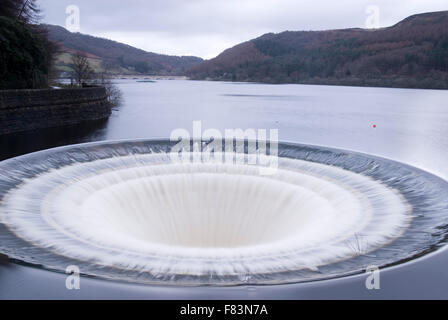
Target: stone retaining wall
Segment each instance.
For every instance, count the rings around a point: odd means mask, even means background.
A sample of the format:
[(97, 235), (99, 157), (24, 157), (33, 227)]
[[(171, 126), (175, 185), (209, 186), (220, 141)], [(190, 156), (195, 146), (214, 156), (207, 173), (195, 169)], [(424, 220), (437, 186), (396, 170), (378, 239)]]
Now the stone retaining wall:
[(64, 89), (22, 90), (8, 90), (0, 91), (0, 135), (36, 129), (72, 125), (90, 121), (104, 119), (110, 116), (111, 110), (109, 103), (107, 102), (106, 91), (104, 87), (91, 87), (93, 88)]

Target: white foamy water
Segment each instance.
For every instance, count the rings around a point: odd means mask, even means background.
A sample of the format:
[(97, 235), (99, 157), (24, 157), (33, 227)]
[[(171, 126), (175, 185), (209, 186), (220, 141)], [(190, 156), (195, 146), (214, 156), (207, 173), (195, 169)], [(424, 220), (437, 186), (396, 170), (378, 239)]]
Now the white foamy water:
[(307, 269), (314, 270), (329, 264), (367, 254), (391, 242), (404, 232), (412, 220), (411, 207), (399, 192), (372, 178), (333, 166), (294, 159), (280, 158), (278, 171), (272, 176), (261, 176), (258, 166), (220, 163), (170, 163), (167, 155), (162, 152), (118, 157), (73, 164), (47, 171), (25, 181), (6, 195), (0, 215), (1, 222), (22, 239), (59, 255), (105, 267), (149, 273), (154, 279), (189, 275), (201, 277), (250, 276)]

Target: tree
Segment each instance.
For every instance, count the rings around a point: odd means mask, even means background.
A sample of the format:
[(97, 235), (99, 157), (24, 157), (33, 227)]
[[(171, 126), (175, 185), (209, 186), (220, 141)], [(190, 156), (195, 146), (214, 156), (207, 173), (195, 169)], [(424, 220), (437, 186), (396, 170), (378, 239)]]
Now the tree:
[(37, 34), (26, 25), (20, 22), (4, 17), (0, 17), (0, 89), (31, 89), (44, 88), (47, 86), (50, 69), (52, 62), (52, 52), (48, 50), (52, 44), (47, 44), (46, 38)]
[(17, 7), (18, 1), (14, 0), (2, 0), (0, 3), (0, 16), (3, 16), (12, 19), (16, 19), (19, 11), (18, 10), (18, 5)]
[(70, 66), (72, 68), (73, 72), (73, 76), (77, 84), (80, 86), (92, 77), (93, 73), (93, 69), (92, 69), (88, 60), (82, 53), (78, 52), (72, 56), (71, 62), (72, 62)]
[(36, 2), (36, 0), (22, 0), (17, 2), (21, 3), (19, 5), (20, 10), (18, 14), (18, 19), (23, 21), (26, 23), (38, 23), (41, 17), (40, 14), (41, 12), (39, 7)]
[(17, 89), (24, 88), (42, 88), (48, 86), (48, 80), (53, 64), (53, 60), (56, 49), (55, 44), (49, 41), (45, 30), (38, 23), (40, 19), (40, 11), (36, 0), (0, 0), (0, 87)]
[(38, 5), (36, 0), (1, 0), (0, 5), (0, 16), (4, 16), (11, 19), (18, 20), (24, 22), (28, 24), (37, 23), (40, 19), (40, 9)]
[(98, 76), (100, 76), (95, 82), (96, 85), (103, 86), (106, 90), (106, 94), (108, 101), (112, 106), (116, 106), (120, 104), (122, 100), (122, 93), (120, 89), (113, 83), (110, 77), (107, 73), (103, 73)]
[(134, 63), (135, 70), (139, 73), (143, 74), (147, 74), (150, 70), (150, 69), (147, 63), (143, 61), (139, 61)]

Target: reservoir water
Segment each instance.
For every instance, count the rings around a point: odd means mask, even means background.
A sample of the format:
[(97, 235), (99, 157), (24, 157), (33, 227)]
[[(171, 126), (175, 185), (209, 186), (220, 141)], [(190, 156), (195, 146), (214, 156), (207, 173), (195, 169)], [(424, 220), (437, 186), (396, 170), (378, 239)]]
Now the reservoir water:
[[(176, 81), (160, 81), (153, 83), (144, 83), (133, 80), (116, 80), (123, 94), (123, 104), (115, 109), (112, 116), (108, 121), (93, 125), (61, 129), (51, 129), (1, 137), (1, 157), (5, 159), (13, 156), (61, 145), (95, 141), (146, 138), (168, 138), (174, 129), (183, 128), (192, 131), (193, 120), (201, 120), (204, 129), (214, 128), (222, 131), (233, 128), (279, 129), (279, 140), (352, 150), (384, 157), (406, 163), (448, 179), (448, 170), (445, 166), (448, 147), (448, 128), (447, 91), (292, 85), (274, 85), (210, 82)], [(254, 290), (243, 288), (197, 288), (193, 290), (198, 297), (206, 296), (212, 292), (215, 297), (246, 297), (253, 298), (270, 297), (274, 294), (281, 298), (320, 297), (348, 297), (352, 294), (371, 297), (363, 284), (364, 278), (358, 276), (325, 282), (258, 288)], [(392, 268), (384, 272), (388, 289), (381, 291), (381, 297), (385, 298), (395, 294), (442, 296), (446, 281), (436, 270), (442, 270), (444, 264), (436, 259), (448, 260), (443, 251), (431, 257), (410, 263), (407, 267)], [(31, 276), (38, 284), (48, 277), (54, 280), (45, 282), (50, 296), (58, 294), (69, 298), (73, 295), (58, 288), (58, 279), (65, 276), (9, 264), (0, 266), (1, 297), (18, 295), (20, 291), (13, 280)], [(136, 297), (154, 297), (156, 288), (133, 286), (128, 284), (103, 282), (99, 280), (85, 279), (86, 284), (92, 290), (89, 294), (95, 297), (120, 297), (125, 291)], [(399, 284), (413, 277), (417, 273), (426, 280), (414, 290), (405, 290)], [(180, 288), (166, 288), (164, 299), (174, 294), (181, 298), (190, 291)], [(408, 274), (413, 267), (421, 270)], [(26, 291), (31, 295), (32, 289)]]
[(413, 165), (448, 179), (448, 169), (445, 165), (448, 147), (448, 91), (297, 85), (276, 85), (212, 82), (180, 81), (137, 82), (133, 80), (115, 80), (123, 93), (123, 104), (115, 109), (111, 118), (107, 122), (91, 128), (56, 130), (46, 130), (3, 138), (1, 142), (2, 158), (52, 146), (92, 141), (144, 138), (168, 138), (174, 129), (184, 128), (191, 132), (194, 120), (201, 120), (204, 129), (213, 128), (221, 130), (234, 128), (279, 129), (279, 140), (326, 146), (358, 151), (381, 156)]

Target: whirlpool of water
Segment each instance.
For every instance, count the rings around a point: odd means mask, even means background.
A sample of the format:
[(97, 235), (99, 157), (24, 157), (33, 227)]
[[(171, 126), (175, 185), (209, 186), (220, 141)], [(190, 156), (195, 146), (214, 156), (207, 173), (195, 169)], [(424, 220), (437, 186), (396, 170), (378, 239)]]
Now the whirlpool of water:
[(169, 152), (173, 144), (167, 141), (123, 141), (70, 146), (36, 153), (5, 161), (0, 164), (0, 252), (18, 261), (62, 272), (70, 265), (77, 265), (84, 275), (132, 282), (183, 285), (280, 284), (324, 279), (358, 273), (371, 266), (384, 267), (405, 262), (434, 250), (444, 244), (448, 219), (448, 182), (415, 168), (385, 159), (358, 153), (319, 147), (283, 143), (279, 145), (278, 169), (270, 174), (260, 174), (260, 166), (207, 160), (174, 162), (170, 159)]

